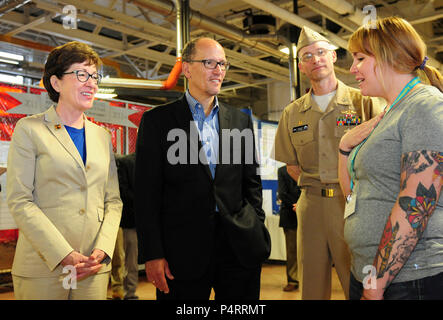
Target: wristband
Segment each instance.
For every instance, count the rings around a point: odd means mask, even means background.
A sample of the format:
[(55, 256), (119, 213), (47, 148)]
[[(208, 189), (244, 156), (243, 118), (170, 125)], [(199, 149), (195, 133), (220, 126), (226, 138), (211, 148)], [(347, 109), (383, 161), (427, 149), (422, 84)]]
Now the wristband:
[(352, 151), (345, 151), (340, 148), (339, 147), (339, 151), (342, 155), (347, 156), (349, 156), (351, 152)]

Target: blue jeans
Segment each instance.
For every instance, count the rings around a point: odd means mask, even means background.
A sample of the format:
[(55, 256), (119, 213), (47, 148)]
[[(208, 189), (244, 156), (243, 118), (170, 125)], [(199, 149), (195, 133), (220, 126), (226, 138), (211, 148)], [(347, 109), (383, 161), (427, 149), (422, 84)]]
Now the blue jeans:
[[(405, 282), (391, 283), (385, 291), (384, 296), (384, 300), (443, 300), (443, 273), (438, 273), (440, 274), (420, 279)], [(359, 300), (361, 297), (363, 289), (363, 284), (357, 280), (356, 280), (351, 271), (350, 280), (350, 300)]]

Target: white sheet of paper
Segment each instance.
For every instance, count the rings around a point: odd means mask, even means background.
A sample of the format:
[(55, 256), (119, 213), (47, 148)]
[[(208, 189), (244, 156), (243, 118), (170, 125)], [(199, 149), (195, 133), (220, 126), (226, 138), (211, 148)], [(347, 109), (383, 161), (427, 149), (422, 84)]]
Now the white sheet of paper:
[(262, 207), (266, 215), (271, 215), (272, 217), (272, 190), (268, 189), (263, 189), (263, 202)]

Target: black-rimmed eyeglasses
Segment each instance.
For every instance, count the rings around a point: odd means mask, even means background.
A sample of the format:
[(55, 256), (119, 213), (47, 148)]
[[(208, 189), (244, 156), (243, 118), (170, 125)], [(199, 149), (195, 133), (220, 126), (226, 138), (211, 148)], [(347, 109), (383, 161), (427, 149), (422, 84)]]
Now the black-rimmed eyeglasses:
[(228, 70), (230, 65), (229, 62), (225, 61), (218, 61), (210, 59), (205, 59), (201, 60), (188, 60), (185, 62), (199, 62), (203, 63), (204, 67), (208, 69), (216, 69), (218, 65), (220, 67), (222, 71), (226, 71)]
[(99, 84), (102, 78), (102, 75), (96, 72), (92, 73), (94, 74), (90, 74), (86, 71), (82, 70), (74, 70), (74, 71), (62, 73), (65, 74), (76, 74), (78, 81), (83, 82), (81, 83), (87, 82), (90, 77), (95, 81), (97, 85)]

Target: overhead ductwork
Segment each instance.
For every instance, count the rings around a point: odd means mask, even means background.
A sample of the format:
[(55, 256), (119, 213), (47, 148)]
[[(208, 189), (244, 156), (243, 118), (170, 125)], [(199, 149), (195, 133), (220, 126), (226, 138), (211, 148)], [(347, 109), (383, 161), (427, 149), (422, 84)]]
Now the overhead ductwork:
[[(301, 28), (304, 26), (306, 26), (320, 33), (324, 34), (324, 30), (318, 25), (297, 15), (279, 7), (273, 3), (263, 0), (243, 0), (243, 2), (247, 3), (266, 12), (271, 13), (272, 15)], [(331, 41), (336, 45), (343, 48), (347, 48), (347, 41), (333, 33), (330, 33), (326, 35), (330, 41)]]
[[(320, 33), (324, 34), (324, 30), (319, 26), (299, 16), (279, 7), (273, 3), (263, 0), (242, 0), (242, 1), (271, 14), (283, 20), (301, 28), (306, 26)], [(362, 11), (356, 9), (346, 1), (340, 0), (321, 0), (335, 11), (335, 5), (340, 5), (337, 10), (344, 12), (352, 17), (355, 22), (359, 21), (360, 25), (364, 19)], [(344, 39), (331, 32), (324, 35), (336, 45), (347, 50), (347, 40)], [(433, 57), (429, 56), (429, 64), (437, 68), (441, 73), (443, 70), (443, 65)]]
[[(247, 46), (258, 50), (282, 59), (287, 59), (287, 55), (279, 51), (277, 47), (249, 39), (249, 35), (244, 31), (232, 26), (216, 20), (191, 9), (189, 11), (189, 21), (191, 25), (219, 35), (238, 43), (242, 43)], [(176, 8), (171, 3), (167, 3), (157, 0), (133, 0), (132, 3), (141, 7), (149, 9), (161, 14), (166, 17), (171, 16), (176, 14)]]
[(177, 9), (176, 13), (177, 33), (176, 62), (167, 79), (163, 81), (139, 79), (113, 78), (104, 78), (101, 83), (101, 87), (111, 87), (132, 88), (153, 89), (170, 90), (175, 87), (181, 74), (182, 68), (182, 52), (184, 41), (188, 38), (189, 30), (186, 22), (188, 13), (188, 0), (176, 0), (176, 5)]
[(276, 20), (273, 16), (269, 15), (255, 15), (251, 12), (247, 12), (245, 17), (242, 22), (244, 30), (245, 30), (251, 35), (265, 35), (270, 34), (275, 32)]
[(316, 0), (319, 2), (333, 10), (342, 16), (347, 18), (359, 26), (362, 25), (365, 18), (365, 15), (362, 11), (352, 4), (345, 0)]
[(24, 5), (32, 1), (30, 0), (0, 0), (0, 17), (7, 13)]

